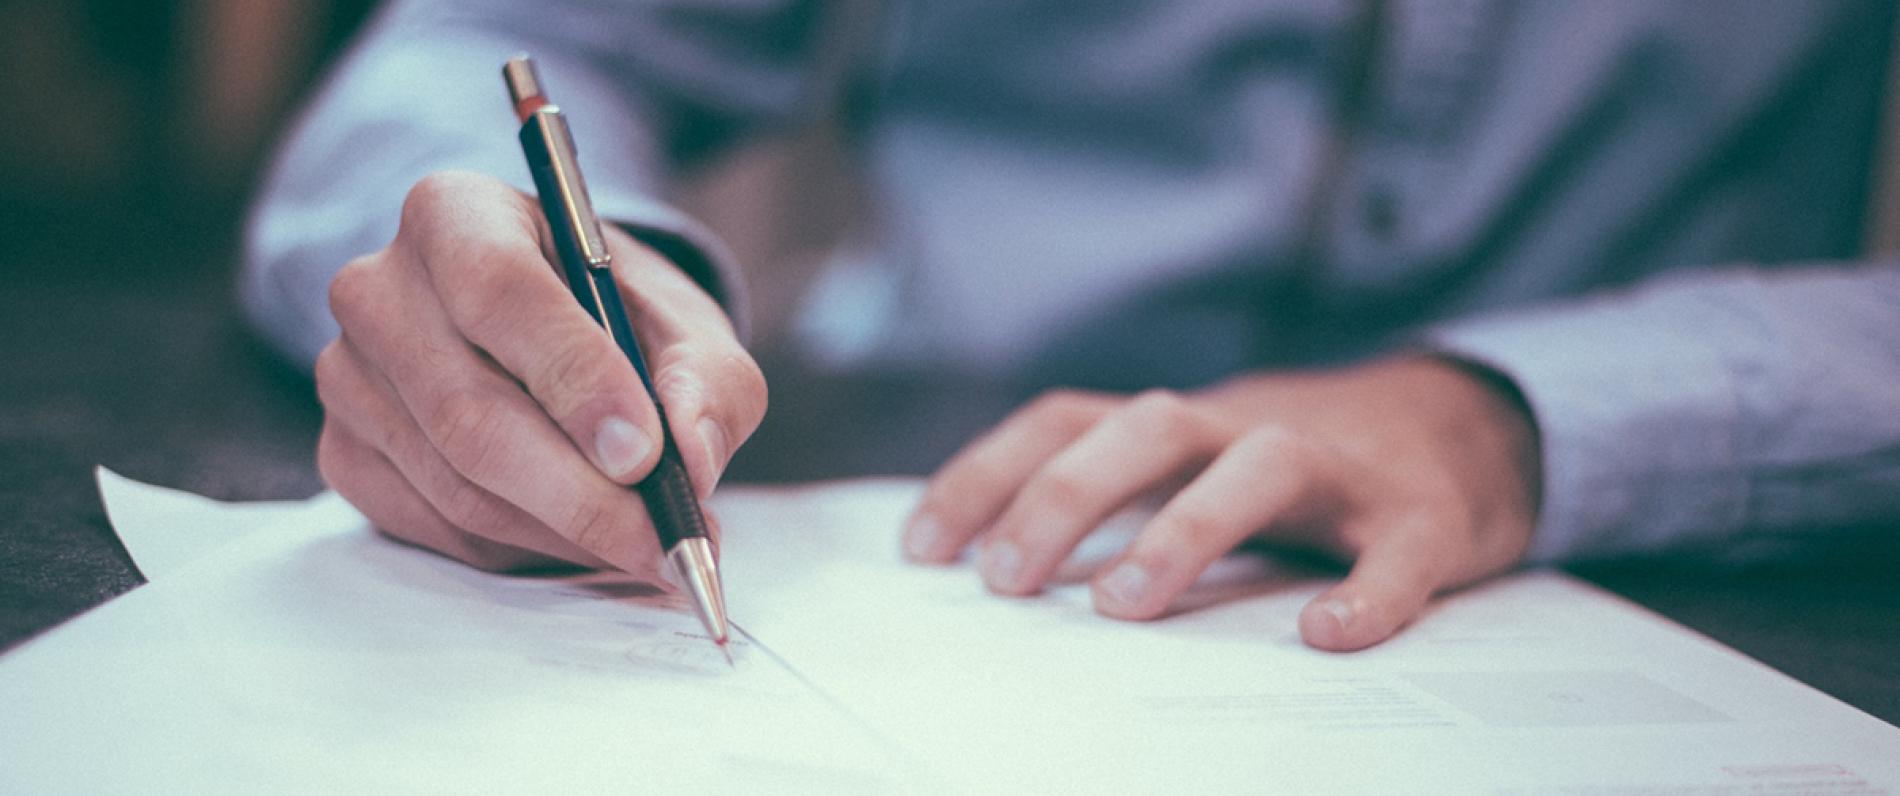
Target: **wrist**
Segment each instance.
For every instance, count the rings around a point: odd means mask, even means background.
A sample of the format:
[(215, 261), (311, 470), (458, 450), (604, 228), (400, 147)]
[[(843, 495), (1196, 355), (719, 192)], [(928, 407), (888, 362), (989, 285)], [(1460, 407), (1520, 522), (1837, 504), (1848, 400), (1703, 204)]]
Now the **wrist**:
[(728, 262), (730, 255), (707, 235), (696, 235), (663, 227), (624, 222), (609, 223), (609, 234), (622, 236), (638, 247), (686, 276), (719, 306), (742, 341), (746, 338), (747, 324), (744, 293), (737, 269)]
[(1421, 362), (1450, 376), (1459, 385), (1451, 390), (1458, 395), (1456, 421), (1489, 454), (1482, 458), (1499, 460), (1512, 475), (1511, 494), (1521, 497), (1522, 521), (1527, 528), (1535, 525), (1542, 497), (1543, 488), (1541, 438), (1533, 409), (1515, 381), (1501, 371), (1478, 362), (1442, 353), (1429, 353), (1420, 357)]

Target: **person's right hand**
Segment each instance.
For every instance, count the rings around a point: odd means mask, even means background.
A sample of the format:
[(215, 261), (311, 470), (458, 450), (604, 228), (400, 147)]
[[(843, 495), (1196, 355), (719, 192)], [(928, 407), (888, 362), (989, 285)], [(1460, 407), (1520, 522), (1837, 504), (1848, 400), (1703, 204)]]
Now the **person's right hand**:
[[(631, 364), (571, 295), (555, 268), (538, 202), (498, 180), (474, 174), (442, 173), (420, 180), (405, 200), (399, 233), (389, 247), (344, 265), (331, 283), (331, 306), (342, 332), (316, 360), (316, 380), (325, 415), (317, 453), (325, 480), (387, 534), (486, 569), (506, 570), (564, 562), (619, 569), (650, 578), (660, 573), (660, 550), (638, 493), (625, 487), (644, 478), (660, 457), (658, 417)], [(620, 287), (691, 480), (704, 499), (736, 448), (755, 430), (767, 406), (765, 381), (718, 304), (673, 264), (611, 225), (605, 231)]]

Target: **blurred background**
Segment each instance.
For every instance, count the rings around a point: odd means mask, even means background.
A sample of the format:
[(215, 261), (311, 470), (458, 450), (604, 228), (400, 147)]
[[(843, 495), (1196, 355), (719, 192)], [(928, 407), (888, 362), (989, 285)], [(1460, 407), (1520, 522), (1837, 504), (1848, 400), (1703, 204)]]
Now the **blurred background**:
[[(0, 137), (0, 239), (11, 288), (23, 277), (64, 279), (80, 268), (66, 259), (77, 253), (114, 262), (163, 237), (157, 256), (136, 258), (145, 276), (229, 270), (229, 246), (268, 142), (328, 57), (337, 52), (373, 5), (369, 0), (188, 0), (168, 3), (119, 0), (0, 0), (0, 107), (6, 108), (6, 134)], [(188, 248), (199, 256), (175, 256)]]
[[(0, 499), (46, 500), (49, 488), (95, 462), (137, 471), (182, 464), (198, 486), (223, 495), (308, 492), (317, 486), (308, 469), (291, 466), (309, 457), (286, 446), (311, 444), (317, 416), (308, 389), (249, 343), (231, 299), (243, 211), (271, 141), (305, 92), (371, 10), (371, 0), (180, 0), (0, 0), (0, 228)], [(259, 439), (270, 455), (236, 454), (256, 461), (256, 485), (222, 484), (213, 463), (176, 462), (177, 451), (202, 449), (206, 422), (230, 428), (232, 440)], [(150, 429), (153, 438), (125, 439), (127, 429)]]
[(320, 489), (311, 456), (320, 416), (307, 381), (272, 358), (245, 333), (231, 298), (242, 212), (268, 146), (290, 111), (370, 10), (369, 0), (180, 0), (0, 0), (0, 293), (0, 514), (0, 648), (140, 582), (104, 517), (91, 481), (94, 465), (224, 498), (303, 497)]
[[(312, 455), (320, 416), (306, 376), (280, 363), (244, 327), (233, 295), (244, 215), (275, 140), (378, 4), (372, 0), (178, 0), (0, 0), (0, 235), (0, 509), (71, 497), (70, 511), (97, 511), (86, 472), (96, 463), (145, 479), (224, 498), (299, 497), (318, 490)], [(723, 234), (742, 262), (772, 264), (752, 273), (755, 327), (767, 338), (784, 325), (797, 290), (852, 204), (847, 181), (837, 176), (827, 127), (796, 140), (772, 142), (737, 154), (692, 183), (681, 203)], [(800, 183), (802, 202), (783, 202), (791, 183)]]
[[(8, 291), (28, 289), (31, 282), (69, 284), (99, 278), (140, 280), (154, 287), (187, 278), (208, 286), (232, 275), (242, 216), (273, 142), (334, 58), (377, 5), (373, 0), (186, 0), (168, 3), (131, 0), (0, 0), (0, 102), (8, 130), (0, 138), (0, 266)], [(741, 154), (699, 182), (682, 202), (727, 236), (744, 261), (823, 247), (831, 241), (791, 230), (832, 229), (839, 221), (810, 214), (849, 205), (831, 186), (833, 202), (795, 202), (791, 217), (760, 212), (782, 195), (777, 186), (793, 176), (812, 180), (812, 170), (836, 168), (801, 154), (828, 151), (829, 133)], [(761, 275), (760, 295), (788, 297), (760, 307), (762, 328), (778, 329), (796, 291), (770, 289), (802, 274), (778, 267)]]

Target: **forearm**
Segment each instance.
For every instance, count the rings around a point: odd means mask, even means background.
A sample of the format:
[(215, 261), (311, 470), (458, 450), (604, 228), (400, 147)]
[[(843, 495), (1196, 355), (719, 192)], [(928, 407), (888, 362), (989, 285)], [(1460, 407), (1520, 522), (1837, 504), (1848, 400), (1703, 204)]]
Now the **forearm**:
[(1439, 349), (1495, 369), (1513, 380), (1536, 417), (1542, 449), (1543, 501), (1529, 558), (1542, 562), (1671, 550), (1695, 550), (1726, 558), (1820, 543), (1832, 532), (1900, 521), (1900, 269), (1831, 267), (1778, 272), (1738, 269), (1678, 278), (1570, 305), (1474, 320), (1436, 330), (1430, 338)]
[[(307, 367), (336, 330), (326, 301), (329, 280), (346, 261), (385, 246), (394, 236), (404, 193), (426, 174), (457, 168), (496, 176), (525, 191), (533, 188), (513, 135), (516, 128), (498, 77), (499, 63), (516, 52), (532, 51), (574, 128), (599, 211), (682, 266), (742, 322), (736, 266), (709, 232), (659, 200), (670, 165), (682, 157), (681, 127), (723, 139), (761, 118), (789, 112), (800, 98), (801, 61), (795, 52), (756, 57), (733, 42), (734, 30), (771, 26), (777, 14), (799, 13), (804, 4), (789, 2), (717, 26), (701, 24), (705, 41), (667, 26), (681, 11), (668, 5), (570, 2), (407, 2), (386, 10), (326, 84), (278, 153), (248, 224), (242, 294), (250, 318), (284, 353)], [(733, 48), (730, 63), (712, 56)]]

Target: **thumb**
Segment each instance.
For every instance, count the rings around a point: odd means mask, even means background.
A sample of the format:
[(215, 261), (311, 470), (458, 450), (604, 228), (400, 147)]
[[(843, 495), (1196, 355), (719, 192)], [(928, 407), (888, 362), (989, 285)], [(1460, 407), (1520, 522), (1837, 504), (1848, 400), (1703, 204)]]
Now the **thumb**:
[(1345, 580), (1319, 595), (1302, 610), (1298, 622), (1302, 639), (1313, 648), (1338, 652), (1359, 650), (1384, 641), (1417, 616), (1442, 583), (1444, 544), (1433, 544), (1429, 534), (1413, 533), (1381, 535), (1357, 560)]

